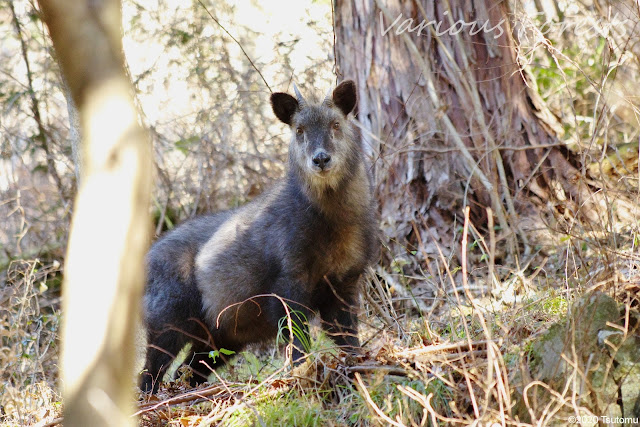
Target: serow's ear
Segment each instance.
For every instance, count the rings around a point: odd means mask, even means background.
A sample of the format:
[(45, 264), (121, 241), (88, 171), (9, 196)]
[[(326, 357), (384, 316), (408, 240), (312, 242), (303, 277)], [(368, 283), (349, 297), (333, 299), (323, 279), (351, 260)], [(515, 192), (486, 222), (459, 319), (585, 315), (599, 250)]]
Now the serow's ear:
[(286, 93), (278, 92), (271, 95), (270, 100), (273, 112), (279, 120), (288, 125), (292, 125), (292, 118), (295, 112), (299, 110), (299, 105), (297, 100), (292, 96)]
[(339, 84), (334, 90), (332, 95), (332, 99), (335, 106), (339, 108), (346, 116), (353, 110), (356, 104), (357, 99), (356, 90), (356, 86), (353, 80), (346, 80)]

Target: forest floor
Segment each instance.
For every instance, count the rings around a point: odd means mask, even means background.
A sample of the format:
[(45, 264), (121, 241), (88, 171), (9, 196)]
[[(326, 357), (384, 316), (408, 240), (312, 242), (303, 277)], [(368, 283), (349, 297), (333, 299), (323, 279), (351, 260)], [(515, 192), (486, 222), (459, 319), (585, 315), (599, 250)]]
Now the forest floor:
[[(532, 257), (529, 265), (510, 269), (488, 288), (465, 271), (452, 271), (440, 278), (442, 291), (429, 300), (413, 297), (410, 290), (388, 278), (402, 276), (398, 271), (371, 270), (360, 318), (363, 353), (357, 357), (338, 352), (316, 326), (313, 330), (313, 343), (307, 362), (292, 368), (284, 356), (284, 346), (243, 351), (226, 367), (212, 373), (209, 384), (193, 389), (188, 386), (189, 369), (175, 371), (176, 379), (162, 385), (156, 396), (139, 393), (138, 416), (142, 426), (171, 425), (185, 426), (208, 425), (472, 425), (479, 420), (487, 425), (563, 425), (580, 420), (583, 426), (607, 419), (632, 420), (640, 409), (624, 394), (640, 383), (639, 355), (640, 259), (637, 248), (640, 238), (637, 230), (627, 229), (631, 233), (602, 235), (596, 240), (592, 232), (568, 238), (552, 253)], [(57, 263), (47, 264), (36, 261), (14, 261), (8, 269), (7, 286), (2, 289), (0, 311), (3, 377), (0, 426), (59, 424), (62, 405), (57, 383), (59, 343), (61, 266)]]

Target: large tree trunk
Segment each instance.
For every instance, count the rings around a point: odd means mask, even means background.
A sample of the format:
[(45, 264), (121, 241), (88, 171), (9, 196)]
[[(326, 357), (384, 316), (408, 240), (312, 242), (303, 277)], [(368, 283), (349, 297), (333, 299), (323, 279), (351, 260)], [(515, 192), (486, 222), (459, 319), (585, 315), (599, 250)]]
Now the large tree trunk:
[(64, 424), (68, 426), (124, 426), (136, 424), (132, 417), (134, 339), (144, 281), (143, 258), (147, 248), (151, 230), (148, 212), (151, 187), (151, 154), (149, 137), (139, 125), (132, 97), (133, 91), (125, 74), (121, 40), (120, 2), (116, 0), (88, 1), (45, 0), (40, 3), (65, 79), (80, 113), (83, 143), (82, 181), (75, 204), (63, 284), (62, 383), (64, 394)]
[(460, 222), (463, 206), (470, 206), (473, 223), (486, 228), (490, 207), (503, 236), (508, 238), (507, 256), (529, 248), (531, 219), (539, 217), (539, 208), (549, 204), (573, 215), (579, 214), (592, 220), (596, 218), (589, 189), (583, 184), (570, 152), (559, 139), (562, 129), (539, 97), (533, 80), (519, 65), (516, 46), (512, 33), (507, 2), (484, 0), (423, 0), (407, 2), (396, 0), (361, 0), (356, 2), (341, 1), (336, 4), (335, 21), (338, 71), (341, 77), (356, 79), (359, 89), (359, 116), (377, 159), (376, 172), (384, 230), (397, 257), (404, 247), (437, 256), (436, 244), (451, 248), (456, 227)]

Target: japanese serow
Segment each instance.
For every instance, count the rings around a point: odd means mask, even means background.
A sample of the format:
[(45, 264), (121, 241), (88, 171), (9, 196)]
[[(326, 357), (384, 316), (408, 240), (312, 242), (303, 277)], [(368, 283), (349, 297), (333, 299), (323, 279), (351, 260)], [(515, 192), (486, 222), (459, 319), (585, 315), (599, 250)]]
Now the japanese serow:
[[(191, 354), (186, 358), (194, 370), (192, 383), (205, 382), (207, 369), (200, 361), (205, 361), (212, 367), (223, 361), (207, 358), (210, 349), (224, 349), (238, 352), (248, 344), (264, 342), (276, 337), (288, 311), (305, 316), (292, 316), (293, 320), (320, 315), (323, 328), (337, 345), (353, 353), (359, 348), (357, 317), (361, 276), (377, 255), (378, 245), (376, 211), (369, 173), (358, 129), (348, 116), (356, 104), (356, 89), (353, 81), (343, 81), (323, 102), (306, 101), (295, 87), (296, 97), (283, 93), (273, 93), (270, 100), (275, 116), (291, 128), (288, 169), (284, 179), (259, 197), (239, 208), (189, 220), (164, 235), (151, 248), (147, 258), (148, 279), (144, 299), (144, 316), (148, 345), (145, 366), (141, 379), (141, 390), (155, 392), (169, 364), (186, 343), (191, 343)], [(303, 356), (301, 337), (295, 334), (293, 357), (296, 361)], [(308, 325), (302, 325), (303, 340), (307, 338)]]

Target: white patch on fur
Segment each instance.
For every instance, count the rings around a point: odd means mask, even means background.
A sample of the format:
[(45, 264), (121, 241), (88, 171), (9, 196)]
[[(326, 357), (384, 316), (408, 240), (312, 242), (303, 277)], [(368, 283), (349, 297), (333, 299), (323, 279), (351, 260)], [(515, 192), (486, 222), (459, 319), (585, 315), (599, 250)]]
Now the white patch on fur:
[(244, 298), (239, 293), (240, 289), (234, 289), (233, 282), (230, 277), (216, 277), (217, 270), (218, 256), (232, 250), (234, 245), (238, 243), (238, 238), (243, 235), (260, 216), (264, 211), (280, 193), (282, 187), (278, 186), (271, 191), (242, 207), (227, 220), (220, 227), (203, 246), (196, 257), (195, 263), (197, 287), (201, 293), (204, 307), (207, 307), (206, 318), (210, 327), (215, 327), (218, 314), (226, 307)]

